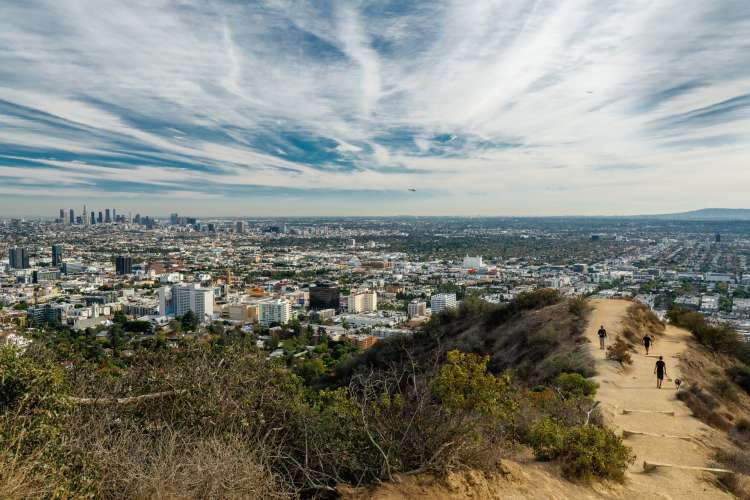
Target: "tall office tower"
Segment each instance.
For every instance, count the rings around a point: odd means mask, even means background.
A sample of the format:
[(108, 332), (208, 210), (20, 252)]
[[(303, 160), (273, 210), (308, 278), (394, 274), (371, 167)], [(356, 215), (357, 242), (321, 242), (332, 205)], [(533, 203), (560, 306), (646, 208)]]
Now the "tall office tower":
[(244, 233), (244, 222), (242, 221), (237, 221), (236, 224), (236, 232), (239, 233)]
[(52, 247), (52, 266), (58, 267), (62, 264), (63, 254), (63, 246), (60, 244), (53, 244)]
[(59, 214), (59, 218), (60, 222), (64, 222), (65, 218), (65, 211), (64, 209), (60, 209)]
[(68, 223), (71, 225), (75, 223), (75, 216), (74, 209), (70, 208), (72, 209), (69, 209), (69, 219)]
[(334, 309), (338, 311), (340, 303), (340, 293), (339, 289), (335, 283), (322, 281), (317, 283), (315, 287), (310, 287), (309, 294), (310, 309), (315, 310), (330, 309)]
[(115, 261), (116, 267), (116, 275), (126, 275), (132, 273), (132, 257), (128, 256), (117, 256)]
[(171, 214), (170, 215), (170, 224), (173, 225), (177, 225), (178, 223), (178, 213), (173, 213)]
[(102, 211), (99, 211), (98, 214), (98, 221), (96, 221), (100, 224), (104, 222), (103, 215)]
[(110, 223), (111, 222), (110, 209), (105, 209), (105, 221), (106, 223)]
[(116, 210), (113, 207), (112, 212), (112, 222), (117, 222)]
[(137, 213), (134, 218), (133, 221), (135, 224), (140, 224), (141, 222), (141, 217), (139, 213)]
[(82, 216), (82, 221), (83, 225), (88, 225), (88, 220), (87, 215), (88, 213), (86, 205), (84, 203), (83, 207)]
[(11, 247), (8, 252), (9, 260), (10, 267), (14, 269), (30, 269), (29, 258), (29, 254), (26, 248), (20, 247)]
[(95, 225), (96, 224), (96, 220), (95, 213), (96, 212), (92, 211), (90, 213), (90, 223), (91, 225)]

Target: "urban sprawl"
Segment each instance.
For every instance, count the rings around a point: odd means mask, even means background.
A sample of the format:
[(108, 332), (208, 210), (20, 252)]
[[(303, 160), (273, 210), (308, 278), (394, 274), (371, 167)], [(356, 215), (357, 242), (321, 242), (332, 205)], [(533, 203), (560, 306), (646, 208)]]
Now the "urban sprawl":
[[(0, 337), (23, 346), (40, 333), (58, 329), (85, 332), (100, 343), (105, 355), (118, 348), (126, 354), (145, 341), (157, 341), (176, 349), (186, 338), (200, 340), (229, 332), (253, 336), (270, 357), (300, 363), (324, 353), (339, 358), (390, 336), (410, 335), (433, 315), (454, 307), (471, 296), (497, 304), (538, 288), (552, 288), (567, 296), (589, 295), (631, 297), (647, 305), (662, 317), (672, 305), (703, 312), (711, 321), (731, 323), (746, 339), (750, 334), (750, 273), (746, 270), (750, 244), (746, 223), (677, 222), (631, 219), (417, 218), (204, 218), (180, 216), (153, 217), (111, 209), (63, 209), (50, 218), (4, 219), (0, 224)], [(338, 346), (335, 355), (320, 347), (322, 338)]]

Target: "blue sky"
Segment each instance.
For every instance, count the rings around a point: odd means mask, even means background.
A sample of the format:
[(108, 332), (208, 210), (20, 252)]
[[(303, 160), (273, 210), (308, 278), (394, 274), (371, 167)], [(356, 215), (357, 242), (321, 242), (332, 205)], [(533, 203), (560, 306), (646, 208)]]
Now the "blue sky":
[(654, 213), (709, 207), (746, 207), (750, 176), (750, 4), (747, 0), (572, 1), (371, 2), (213, 1), (3, 0), (0, 11), (0, 215), (55, 214), (58, 207), (116, 207), (122, 211), (163, 214), (173, 211), (203, 215), (389, 215), (393, 214), (530, 215)]

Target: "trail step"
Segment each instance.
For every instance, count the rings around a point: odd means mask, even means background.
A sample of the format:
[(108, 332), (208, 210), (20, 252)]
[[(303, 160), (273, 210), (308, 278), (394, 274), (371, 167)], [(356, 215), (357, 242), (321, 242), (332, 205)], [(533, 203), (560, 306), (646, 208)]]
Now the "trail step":
[(634, 413), (638, 413), (659, 414), (663, 414), (672, 416), (676, 416), (674, 411), (654, 410), (631, 409), (623, 409), (622, 412), (623, 415)]
[(648, 432), (634, 431), (624, 429), (622, 432), (622, 437), (625, 438), (632, 436), (642, 436), (664, 438), (690, 440), (695, 439), (691, 436), (683, 436), (663, 434), (649, 433)]
[(677, 465), (652, 462), (644, 461), (643, 468), (645, 472), (650, 472), (654, 471), (659, 468), (672, 468), (684, 470), (691, 470), (705, 472), (709, 472), (721, 474), (733, 474), (734, 472), (726, 469), (702, 467)]

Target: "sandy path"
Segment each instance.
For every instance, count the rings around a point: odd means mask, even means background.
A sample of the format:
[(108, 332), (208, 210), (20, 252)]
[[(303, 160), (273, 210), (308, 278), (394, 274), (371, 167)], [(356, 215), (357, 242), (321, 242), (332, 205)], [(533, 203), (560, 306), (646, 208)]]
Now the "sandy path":
[[(695, 466), (710, 466), (710, 449), (702, 443), (719, 442), (719, 434), (692, 416), (687, 406), (675, 397), (675, 385), (669, 379), (679, 378), (678, 357), (686, 347), (685, 337), (690, 333), (668, 325), (665, 334), (657, 339), (647, 358), (642, 348), (633, 356), (633, 364), (623, 370), (618, 363), (606, 360), (604, 352), (599, 349), (597, 330), (603, 324), (609, 333), (608, 344), (621, 330), (621, 322), (631, 302), (619, 300), (595, 300), (586, 333), (591, 342), (591, 349), (596, 362), (597, 376), (593, 379), (600, 384), (597, 397), (601, 402), (601, 408), (608, 425), (619, 433), (623, 430), (637, 431), (670, 436), (690, 436), (690, 441), (671, 437), (631, 436), (625, 441), (636, 453), (636, 461), (627, 474), (627, 489), (636, 492), (639, 498), (691, 499), (735, 498), (706, 481), (712, 477), (699, 472), (663, 468), (650, 473), (643, 472), (643, 461)], [(663, 356), (668, 371), (662, 390), (657, 389), (654, 367), (658, 354)], [(623, 414), (622, 409), (674, 411), (676, 416), (655, 413), (639, 413)]]

